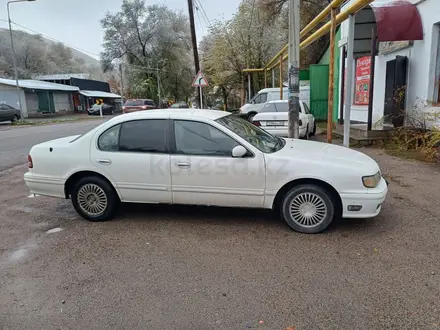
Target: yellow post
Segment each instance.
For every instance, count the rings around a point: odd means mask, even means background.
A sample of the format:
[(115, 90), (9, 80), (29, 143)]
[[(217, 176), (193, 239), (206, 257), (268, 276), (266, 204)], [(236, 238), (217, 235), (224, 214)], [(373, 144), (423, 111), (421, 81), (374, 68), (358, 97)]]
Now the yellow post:
[(280, 62), (279, 60), (280, 66), (280, 100), (284, 99), (283, 98), (283, 54), (281, 54), (280, 57)]
[(328, 101), (328, 108), (327, 129), (327, 142), (332, 143), (333, 116), (333, 111), (334, 89), (334, 59), (335, 45), (336, 23), (336, 8), (331, 8), (331, 18), (330, 41), (330, 45), (329, 50), (330, 54), (329, 65), (329, 78)]

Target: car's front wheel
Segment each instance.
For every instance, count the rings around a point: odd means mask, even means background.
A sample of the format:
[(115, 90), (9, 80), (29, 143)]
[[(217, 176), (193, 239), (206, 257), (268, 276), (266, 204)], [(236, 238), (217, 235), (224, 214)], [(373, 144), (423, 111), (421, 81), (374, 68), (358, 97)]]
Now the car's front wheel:
[(16, 122), (21, 118), (17, 115), (14, 115), (12, 120), (10, 121), (12, 122)]
[(71, 194), (72, 203), (77, 213), (87, 220), (92, 221), (101, 221), (110, 220), (116, 212), (119, 201), (117, 194), (111, 185), (105, 180), (97, 176), (89, 176), (79, 179), (73, 187)]
[(303, 184), (294, 187), (287, 192), (284, 197), (281, 204), (281, 212), (284, 219), (291, 228), (299, 232), (312, 234), (321, 232), (327, 228), (335, 217), (335, 203), (331, 194), (325, 189), (318, 185), (312, 184)]
[(314, 123), (313, 129), (310, 135), (313, 136), (316, 134), (316, 120)]

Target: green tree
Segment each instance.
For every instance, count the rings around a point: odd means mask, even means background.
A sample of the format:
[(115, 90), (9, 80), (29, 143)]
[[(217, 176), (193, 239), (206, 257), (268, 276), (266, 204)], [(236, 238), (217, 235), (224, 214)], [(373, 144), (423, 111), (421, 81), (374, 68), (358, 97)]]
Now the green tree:
[(121, 60), (126, 63), (126, 68), (128, 84), (128, 90), (133, 96), (155, 98), (159, 93), (159, 87), (161, 96), (171, 96), (177, 99), (182, 98), (187, 98), (193, 91), (190, 86), (192, 77), (191, 70), (192, 66), (189, 28), (187, 18), (182, 13), (173, 11), (162, 5), (155, 5), (147, 6), (143, 0), (124, 0), (121, 7), (121, 11), (116, 13), (107, 13), (101, 23), (104, 29), (104, 50), (101, 55), (101, 63), (104, 71), (112, 70), (115, 60)]

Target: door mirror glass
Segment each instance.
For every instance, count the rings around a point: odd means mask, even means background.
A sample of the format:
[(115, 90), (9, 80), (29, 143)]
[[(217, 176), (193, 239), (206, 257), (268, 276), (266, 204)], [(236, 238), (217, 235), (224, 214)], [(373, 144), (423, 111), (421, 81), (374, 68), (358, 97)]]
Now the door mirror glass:
[(247, 150), (242, 146), (241, 145), (234, 147), (232, 150), (232, 156), (235, 158), (240, 158), (245, 156), (247, 152)]

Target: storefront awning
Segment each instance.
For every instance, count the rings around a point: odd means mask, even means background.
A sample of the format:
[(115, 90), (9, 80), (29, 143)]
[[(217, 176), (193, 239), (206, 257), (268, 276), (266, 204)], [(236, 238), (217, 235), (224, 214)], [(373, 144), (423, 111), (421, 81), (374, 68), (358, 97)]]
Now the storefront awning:
[(87, 97), (102, 98), (121, 98), (121, 96), (113, 93), (111, 93), (100, 91), (89, 91), (83, 90), (79, 93)]
[(402, 41), (423, 40), (423, 27), (420, 15), (416, 6), (408, 1), (406, 0), (376, 0), (370, 5), (373, 11), (376, 20), (377, 34), (379, 42), (392, 41)]

